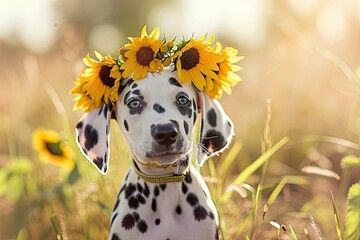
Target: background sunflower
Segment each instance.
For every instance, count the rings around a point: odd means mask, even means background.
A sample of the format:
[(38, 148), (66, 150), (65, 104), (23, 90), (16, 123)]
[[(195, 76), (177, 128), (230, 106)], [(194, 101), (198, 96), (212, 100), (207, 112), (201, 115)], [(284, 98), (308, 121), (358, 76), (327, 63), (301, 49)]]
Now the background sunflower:
[(53, 130), (38, 129), (33, 132), (33, 147), (39, 154), (40, 160), (45, 163), (49, 163), (60, 167), (66, 170), (72, 170), (74, 167), (74, 160), (73, 162), (74, 153), (71, 147), (66, 141), (62, 140), (61, 135), (57, 132)]

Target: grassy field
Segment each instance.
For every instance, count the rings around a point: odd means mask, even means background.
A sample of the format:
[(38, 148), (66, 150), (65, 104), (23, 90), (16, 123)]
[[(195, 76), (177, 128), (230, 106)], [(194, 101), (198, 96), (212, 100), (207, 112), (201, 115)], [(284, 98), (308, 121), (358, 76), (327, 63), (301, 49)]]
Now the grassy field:
[[(358, 4), (353, 1), (345, 6), (321, 2), (307, 16), (297, 15), (295, 10), (283, 2), (268, 1), (271, 6), (266, 19), (266, 41), (256, 46), (238, 42), (221, 31), (215, 33), (216, 39), (238, 48), (240, 53), (247, 57), (239, 64), (243, 69), (239, 74), (244, 80), (234, 88), (232, 96), (224, 96), (220, 101), (236, 127), (236, 135), (229, 149), (220, 156), (209, 160), (201, 170), (219, 210), (223, 239), (360, 239), (360, 185), (359, 181), (360, 163), (360, 56)], [(54, 47), (44, 53), (35, 54), (21, 46), (0, 41), (0, 66), (1, 70), (0, 109), (0, 239), (56, 239), (56, 233), (59, 239), (106, 239), (109, 226), (109, 219), (119, 186), (130, 163), (129, 156), (114, 120), (111, 129), (111, 157), (109, 173), (102, 177), (81, 155), (75, 144), (75, 126), (82, 113), (72, 111), (74, 101), (69, 91), (74, 86), (72, 81), (76, 78), (84, 67), (81, 60), (86, 53), (94, 50), (88, 40), (91, 24), (69, 13), (67, 21), (57, 27), (57, 39)], [(70, 166), (46, 161), (34, 144), (33, 135), (37, 129), (50, 129), (61, 137), (60, 141), (71, 149)], [(331, 38), (324, 38), (319, 17), (330, 5), (346, 16), (342, 33)], [(143, 22), (124, 29), (129, 36), (138, 34)], [(139, 13), (129, 6), (133, 4), (127, 4), (130, 15)], [(160, 25), (154, 20), (148, 24)], [(161, 1), (156, 1), (156, 5), (160, 7)], [(90, 6), (96, 6), (91, 0)], [(149, 20), (138, 17), (142, 21)]]

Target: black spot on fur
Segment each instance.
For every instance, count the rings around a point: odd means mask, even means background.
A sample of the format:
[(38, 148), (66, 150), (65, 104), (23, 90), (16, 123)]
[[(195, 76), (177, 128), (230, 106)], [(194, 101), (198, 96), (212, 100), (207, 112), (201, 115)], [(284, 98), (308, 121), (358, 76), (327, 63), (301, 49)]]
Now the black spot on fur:
[(157, 203), (155, 198), (153, 198), (152, 201), (151, 207), (154, 212), (156, 212), (157, 207)]
[(136, 188), (134, 184), (132, 183), (128, 183), (130, 184), (126, 187), (125, 192), (125, 197), (126, 199), (130, 197), (136, 190)]
[(137, 209), (139, 206), (139, 202), (137, 198), (132, 196), (131, 196), (128, 201), (128, 204), (131, 209)]
[(128, 121), (124, 120), (124, 126), (127, 131), (129, 131), (129, 127), (127, 122)]
[(104, 161), (103, 163), (103, 158), (102, 157), (98, 157), (95, 159), (93, 159), (94, 164), (100, 169), (102, 169), (103, 165)]
[(118, 199), (120, 195), (125, 189), (126, 187), (126, 184), (124, 184), (121, 188), (118, 194)]
[(146, 201), (144, 197), (143, 198), (142, 194), (138, 193), (136, 196), (137, 199), (139, 203), (144, 204), (146, 203)]
[(83, 126), (83, 122), (81, 121), (79, 122), (78, 123), (76, 126), (77, 129), (81, 129)]
[(114, 233), (111, 238), (111, 240), (121, 240), (118, 236), (118, 235)]
[(125, 180), (126, 182), (129, 176), (130, 172), (130, 171), (128, 171), (125, 178)]
[(141, 184), (139, 183), (136, 184), (138, 192), (142, 193), (143, 192), (143, 188)]
[(207, 120), (211, 127), (216, 127), (217, 125), (217, 116), (215, 111), (212, 107), (207, 113), (206, 116), (207, 114), (206, 118), (207, 116)]
[(184, 129), (186, 134), (190, 133), (189, 132), (189, 126), (185, 120), (184, 123)]
[(176, 208), (176, 212), (179, 216), (182, 212), (182, 210), (180, 205), (179, 204)]
[(130, 91), (128, 92), (124, 95), (124, 100), (123, 101), (124, 105), (126, 105), (130, 96), (131, 92)]
[(147, 230), (147, 225), (145, 221), (141, 219), (142, 220), (137, 221), (136, 226), (138, 230), (142, 233), (145, 233)]
[(154, 188), (154, 194), (156, 198), (158, 196), (160, 192), (159, 193), (159, 188), (160, 187), (156, 186)]
[(188, 189), (187, 185), (183, 182), (182, 183), (182, 191), (185, 195), (187, 193)]
[(178, 87), (182, 87), (182, 86), (175, 78), (171, 77), (170, 79), (169, 77), (169, 81), (170, 85), (172, 85)]
[(207, 154), (211, 154), (211, 152), (215, 152), (219, 150), (225, 146), (226, 144), (224, 137), (221, 132), (214, 130), (216, 129), (211, 129), (209, 130), (208, 130), (203, 138), (202, 142), (204, 146), (210, 152)]
[(216, 227), (215, 236), (215, 240), (219, 240), (219, 229), (220, 228)]
[(208, 213), (208, 216), (212, 219), (214, 219), (214, 215), (210, 210)]
[(158, 225), (159, 225), (161, 221), (160, 220), (158, 217), (156, 220), (155, 218), (155, 224)]
[(165, 184), (161, 184), (159, 185), (162, 191), (164, 191), (165, 190), (167, 185)]
[(113, 209), (113, 212), (116, 210), (120, 202), (120, 198), (119, 200), (118, 198)]
[(111, 220), (110, 224), (110, 228), (111, 227), (115, 219), (118, 215), (118, 213), (115, 213)]
[(122, 222), (122, 227), (126, 229), (124, 230), (129, 230), (133, 228), (135, 225), (135, 220), (133, 216), (134, 215), (128, 214), (126, 214), (123, 219)]
[(133, 89), (137, 87), (138, 86), (137, 83), (135, 83), (130, 87)]
[(146, 182), (144, 184), (144, 189), (143, 193), (147, 199), (148, 195), (149, 196), (150, 191), (148, 186)]
[(203, 190), (204, 195), (207, 199), (208, 197), (205, 191)]
[(133, 212), (133, 216), (136, 222), (137, 221), (141, 218), (140, 217), (139, 214), (137, 212)]
[(92, 125), (87, 124), (85, 128), (85, 133), (84, 131), (85, 139), (85, 148), (88, 150), (92, 149), (98, 142), (98, 131), (91, 126)]
[(193, 212), (195, 219), (195, 220), (200, 221), (204, 220), (207, 216), (208, 215), (207, 210), (203, 207), (199, 205), (195, 207)]
[(190, 174), (190, 172), (187, 172), (185, 176), (185, 181), (188, 183), (192, 183), (192, 178)]
[(165, 111), (165, 110), (162, 106), (157, 103), (156, 102), (153, 106), (153, 109), (158, 113), (164, 113)]
[(139, 89), (135, 89), (137, 90), (133, 90), (132, 93), (132, 94), (136, 95), (140, 95), (141, 94)]
[(194, 206), (198, 204), (199, 202), (198, 198), (195, 194), (190, 192), (187, 196), (186, 201), (192, 206)]

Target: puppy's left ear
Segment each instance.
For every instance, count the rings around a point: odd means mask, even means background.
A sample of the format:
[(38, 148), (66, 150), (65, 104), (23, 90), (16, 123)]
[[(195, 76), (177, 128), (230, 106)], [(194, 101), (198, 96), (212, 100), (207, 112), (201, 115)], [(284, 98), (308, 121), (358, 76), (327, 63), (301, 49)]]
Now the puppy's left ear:
[(209, 158), (215, 155), (224, 151), (224, 149), (228, 147), (234, 134), (234, 129), (233, 124), (229, 117), (225, 113), (222, 107), (219, 102), (215, 99), (210, 99), (206, 93), (201, 92), (198, 93), (199, 99), (199, 105), (202, 117), (201, 121), (200, 140), (201, 145), (198, 152), (198, 162), (200, 166)]
[(101, 174), (106, 174), (108, 170), (109, 160), (110, 157), (109, 152), (109, 133), (110, 123), (112, 112), (113, 106), (110, 104), (104, 104), (100, 107), (94, 109), (87, 113), (81, 118), (76, 127), (77, 138), (77, 143), (84, 156), (98, 169)]

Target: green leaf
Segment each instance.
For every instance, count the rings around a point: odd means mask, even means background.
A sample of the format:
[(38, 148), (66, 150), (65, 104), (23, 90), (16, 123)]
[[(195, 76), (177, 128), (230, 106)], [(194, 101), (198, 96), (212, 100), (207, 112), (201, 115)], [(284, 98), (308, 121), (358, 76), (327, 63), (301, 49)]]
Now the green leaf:
[(76, 165), (75, 167), (71, 172), (68, 178), (68, 180), (67, 180), (70, 185), (72, 185), (79, 179), (80, 175), (79, 171)]
[(50, 217), (51, 222), (56, 236), (56, 240), (63, 240), (63, 238), (61, 234), (60, 225), (59, 227), (58, 219), (56, 215), (54, 215)]
[(341, 230), (339, 220), (337, 211), (335, 203), (333, 194), (332, 193), (331, 191), (332, 205), (335, 220), (336, 228), (336, 229), (338, 237), (339, 240), (342, 240), (341, 234)]
[(288, 178), (284, 177), (275, 188), (268, 199), (267, 204), (268, 202), (268, 206), (269, 205), (273, 204), (286, 184), (287, 184), (287, 179)]
[(346, 217), (345, 226), (345, 239), (350, 240), (356, 240), (360, 239), (360, 183), (356, 183), (350, 187), (348, 194), (348, 204)]
[(341, 168), (343, 168), (343, 169), (355, 166), (360, 166), (360, 158), (357, 157), (353, 155), (349, 155), (344, 157), (341, 159)]

